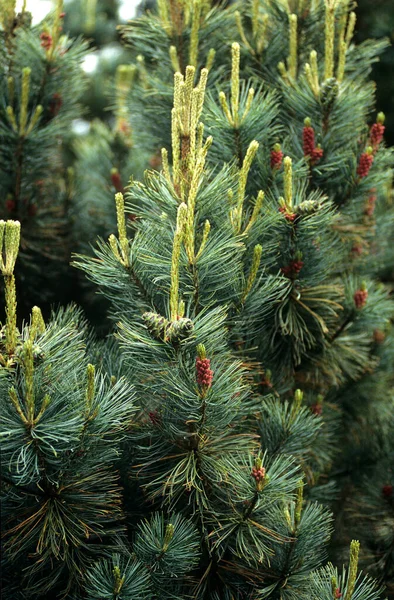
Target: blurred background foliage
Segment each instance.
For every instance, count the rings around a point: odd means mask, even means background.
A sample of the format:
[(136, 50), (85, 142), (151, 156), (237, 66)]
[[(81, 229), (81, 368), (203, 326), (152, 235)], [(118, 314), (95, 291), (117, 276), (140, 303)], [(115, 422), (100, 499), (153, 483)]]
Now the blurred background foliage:
[[(73, 201), (67, 211), (67, 226), (69, 233), (62, 263), (66, 293), (60, 286), (55, 290), (45, 282), (52, 277), (51, 272), (38, 269), (45, 274), (42, 285), (36, 286), (44, 312), (51, 305), (73, 300), (84, 307), (87, 313), (96, 314), (99, 324), (106, 305), (100, 308), (97, 296), (85, 279), (68, 266), (73, 252), (90, 252), (90, 246), (98, 235), (106, 238), (115, 228), (114, 192), (123, 190), (128, 184), (130, 176), (141, 178), (146, 168), (155, 167), (156, 156), (153, 150), (145, 151), (140, 135), (131, 131), (121, 132), (121, 125), (117, 79), (117, 70), (120, 65), (131, 65), (137, 61), (129, 48), (121, 43), (119, 26), (153, 8), (156, 0), (64, 0), (64, 12), (63, 31), (71, 37), (85, 40), (88, 46), (86, 54), (81, 60), (84, 73), (79, 82), (80, 88), (74, 92), (80, 99), (81, 106), (69, 116), (69, 126), (62, 142), (62, 170), (72, 169), (75, 183)], [(394, 0), (358, 0), (356, 34), (357, 43), (369, 38), (387, 38), (392, 43), (373, 67), (372, 77), (377, 85), (377, 109), (386, 113), (386, 140), (389, 145), (394, 145)], [(54, 7), (53, 0), (26, 0), (26, 9), (32, 13), (33, 25), (38, 25)], [(20, 301), (29, 313), (31, 305), (38, 301), (30, 291), (34, 286), (24, 284)], [(123, 75), (129, 78), (131, 88), (133, 75), (127, 72)], [(0, 218), (8, 218), (9, 214), (5, 208)], [(232, 0), (216, 0), (224, 6)], [(34, 231), (35, 217), (31, 217), (31, 226)], [(23, 0), (18, 0), (21, 8)]]
[[(85, 117), (88, 121), (97, 118), (107, 121), (112, 113), (108, 109), (108, 92), (111, 88), (114, 74), (117, 66), (128, 62), (128, 50), (121, 45), (117, 26), (153, 7), (156, 0), (65, 0), (65, 15), (64, 29), (73, 36), (83, 36), (89, 40), (91, 51), (86, 59), (84, 67), (89, 79), (89, 86), (84, 95)], [(383, 54), (379, 63), (375, 64), (373, 70), (373, 79), (377, 82), (378, 108), (386, 113), (387, 119), (386, 139), (389, 144), (394, 144), (394, 0), (358, 0), (357, 12), (356, 41), (360, 42), (369, 38), (389, 38), (392, 45)], [(31, 0), (26, 3), (38, 22), (51, 9), (52, 3), (48, 0)]]
[(386, 115), (386, 140), (388, 144), (394, 145), (394, 28), (394, 0), (359, 0), (357, 12), (358, 16), (358, 20), (356, 32), (356, 40), (360, 42), (368, 38), (377, 38), (386, 37), (390, 39), (391, 45), (383, 54), (380, 61), (374, 65), (372, 76), (377, 85), (377, 105)]
[[(66, 11), (65, 28), (73, 35), (82, 35), (90, 40), (92, 54), (87, 59), (85, 67), (89, 76), (90, 84), (85, 96), (86, 114), (87, 119), (99, 118), (106, 121), (109, 117), (107, 92), (117, 65), (128, 62), (128, 50), (122, 46), (116, 26), (154, 7), (155, 0), (130, 1), (108, 0), (71, 0), (65, 4)], [(360, 42), (369, 38), (389, 38), (392, 46), (383, 53), (380, 61), (374, 65), (372, 76), (377, 85), (377, 107), (386, 114), (386, 139), (388, 144), (394, 145), (394, 0), (358, 0), (357, 15), (356, 40)]]

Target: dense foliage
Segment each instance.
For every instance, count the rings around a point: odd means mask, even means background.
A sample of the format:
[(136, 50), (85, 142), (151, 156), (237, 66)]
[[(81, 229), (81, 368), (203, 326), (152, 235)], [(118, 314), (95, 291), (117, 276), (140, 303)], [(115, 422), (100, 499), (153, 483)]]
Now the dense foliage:
[[(394, 156), (384, 142), (384, 114), (375, 112), (374, 86), (367, 77), (385, 42), (352, 43), (356, 16), (347, 0), (258, 0), (215, 6), (208, 0), (160, 0), (156, 8), (122, 27), (122, 34), (136, 65), (118, 69), (115, 138), (105, 125), (96, 125), (78, 147), (81, 202), (104, 189), (102, 183), (115, 155), (152, 162), (141, 178), (123, 184), (123, 171), (111, 170), (118, 232), (97, 241), (93, 255), (81, 252), (73, 260), (108, 302), (113, 333), (103, 341), (96, 338), (75, 306), (53, 312), (46, 325), (36, 306), (29, 321), (17, 330), (14, 268), (19, 246), (20, 222), (0, 222), (6, 309), (1, 358), (2, 454), (5, 599), (68, 597), (72, 599), (172, 599), (373, 600), (393, 592), (393, 380), (394, 340), (390, 329), (394, 311), (391, 286), (394, 258), (390, 244), (394, 223), (390, 192)], [(360, 560), (375, 580), (357, 571)], [(137, 163), (124, 161), (124, 173)]]

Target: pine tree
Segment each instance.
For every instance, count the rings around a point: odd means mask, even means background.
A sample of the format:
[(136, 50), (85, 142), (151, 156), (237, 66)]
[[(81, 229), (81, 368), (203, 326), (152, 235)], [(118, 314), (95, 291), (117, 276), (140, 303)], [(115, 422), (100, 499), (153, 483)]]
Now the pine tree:
[[(107, 237), (116, 226), (113, 208), (113, 192), (124, 192), (129, 182), (130, 176), (141, 177), (149, 159), (153, 165), (157, 163), (157, 157), (141, 152), (130, 122), (129, 98), (137, 72), (136, 66), (129, 63), (129, 51), (120, 43), (117, 25), (119, 2), (94, 2), (78, 0), (67, 5), (64, 26), (71, 36), (88, 36), (89, 46), (89, 57), (96, 59), (97, 65), (93, 72), (88, 74), (88, 88), (83, 95), (83, 127), (81, 132), (74, 135), (69, 145), (74, 178), (73, 195), (75, 199), (70, 211), (73, 235), (72, 243), (74, 251), (90, 253), (92, 241), (98, 236)], [(104, 329), (106, 304), (101, 302), (85, 278), (79, 277), (77, 289), (81, 292), (77, 297), (96, 327)]]
[[(72, 185), (72, 170), (68, 168), (63, 154), (72, 120), (80, 114), (79, 99), (85, 88), (81, 64), (88, 45), (81, 40), (73, 40), (62, 32), (64, 15), (62, 1), (57, 2), (54, 12), (38, 26), (31, 26), (31, 14), (24, 10), (20, 13), (15, 13), (15, 2), (8, 0), (2, 3), (0, 64), (1, 72), (1, 107), (0, 111), (1, 145), (1, 217), (17, 219), (23, 224), (20, 260), (16, 274), (22, 295), (20, 302), (24, 314), (31, 303), (53, 301), (65, 296), (69, 298), (68, 289), (71, 282), (66, 270), (71, 251), (70, 240), (69, 207), (73, 200)], [(55, 277), (59, 278), (57, 286), (48, 285)]]
[[(117, 27), (120, 21), (119, 16), (120, 0), (73, 0), (65, 4), (64, 28), (72, 38), (83, 37), (89, 42), (89, 58), (94, 60), (94, 67), (88, 71), (88, 86), (83, 96), (82, 100), (85, 110), (83, 116), (85, 120), (99, 119), (105, 122), (112, 118), (112, 111), (108, 111), (108, 94), (111, 89), (111, 85), (117, 66), (128, 62), (128, 51), (120, 43), (119, 34)], [(130, 12), (129, 19), (134, 15)]]
[[(1, 354), (1, 374), (2, 510), (1, 514), (4, 543), (2, 592), (5, 598), (25, 598), (27, 588), (31, 597), (53, 597), (54, 590), (67, 594), (72, 586), (80, 581), (93, 557), (104, 556), (107, 551), (119, 549), (119, 537), (124, 529), (120, 504), (121, 490), (113, 464), (118, 458), (120, 446), (134, 411), (132, 386), (123, 378), (114, 381), (89, 363), (89, 349), (93, 351), (91, 336), (79, 310), (74, 307), (54, 312), (46, 325), (38, 307), (33, 307), (30, 320), (20, 331), (17, 326), (14, 268), (19, 246), (20, 223), (16, 221), (0, 221), (0, 238), (2, 253), (1, 269), (4, 280), (7, 319), (2, 329)], [(24, 574), (24, 585), (20, 585), (21, 569)]]
[[(76, 255), (75, 262), (108, 300), (115, 336), (97, 342), (73, 308), (55, 314), (46, 326), (35, 309), (23, 332), (16, 331), (14, 270), (19, 224), (4, 222), (6, 308), (2, 402), (7, 419), (3, 426), (7, 597), (115, 598), (284, 599), (337, 598), (367, 600), (381, 597), (381, 587), (358, 571), (360, 547), (352, 532), (362, 540), (360, 556), (383, 585), (391, 584), (393, 562), (391, 480), (386, 470), (392, 455), (393, 374), (391, 369), (394, 347), (390, 326), (394, 310), (386, 275), (394, 268), (389, 238), (394, 226), (389, 197), (393, 153), (384, 144), (384, 114), (374, 115), (374, 89), (366, 77), (384, 43), (352, 45), (355, 16), (346, 2), (319, 0), (250, 2), (212, 8), (209, 2), (160, 1), (156, 12), (144, 15), (124, 28), (124, 40), (132, 40), (138, 68), (127, 117), (143, 151), (150, 155), (162, 147), (160, 168), (146, 171), (142, 182), (132, 179), (127, 190), (115, 193), (117, 234), (98, 241), (94, 256)], [(351, 544), (348, 570), (327, 564), (330, 537), (333, 547), (332, 560), (349, 560), (342, 554)], [(24, 581), (16, 580), (15, 569), (26, 565)]]
[[(2, 51), (1, 72), (3, 99), (3, 111), (0, 118), (3, 143), (1, 149), (1, 188), (3, 201), (1, 217), (21, 220), (23, 236), (20, 259), (16, 275), (19, 283), (21, 316), (27, 317), (32, 302), (40, 303), (48, 314), (48, 303), (55, 301), (64, 303), (76, 299), (89, 309), (99, 309), (92, 299), (92, 291), (69, 267), (71, 251), (89, 252), (91, 241), (98, 235), (107, 236), (115, 224), (112, 208), (114, 191), (120, 191), (127, 183), (130, 172), (137, 170), (131, 162), (131, 132), (127, 121), (128, 111), (125, 103), (135, 69), (127, 66), (120, 66), (114, 83), (116, 65), (110, 65), (110, 75), (101, 73), (92, 81), (83, 73), (82, 64), (88, 53), (93, 51), (90, 40), (83, 40), (74, 20), (79, 19), (79, 27), (85, 16), (84, 34), (91, 36), (94, 23), (97, 34), (94, 39), (98, 45), (108, 42), (108, 34), (116, 38), (115, 6), (109, 11), (108, 22), (103, 20), (103, 10), (91, 3), (81, 6), (67, 5), (67, 13), (63, 9), (63, 3), (59, 0), (53, 13), (36, 26), (31, 26), (31, 15), (24, 10), (17, 15), (13, 1), (5, 3), (1, 34)], [(79, 135), (72, 128), (73, 121), (82, 117), (103, 116), (104, 107), (110, 103), (115, 109), (106, 113), (109, 125), (96, 119), (88, 136)], [(90, 107), (88, 113), (86, 105), (99, 95), (93, 92), (95, 86), (100, 88), (100, 109)], [(53, 287), (50, 282), (58, 277), (59, 284)]]

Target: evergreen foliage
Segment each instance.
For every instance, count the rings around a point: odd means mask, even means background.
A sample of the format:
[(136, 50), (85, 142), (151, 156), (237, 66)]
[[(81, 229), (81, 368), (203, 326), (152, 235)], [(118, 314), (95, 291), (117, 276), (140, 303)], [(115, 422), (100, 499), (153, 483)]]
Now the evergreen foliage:
[(106, 122), (112, 119), (112, 111), (108, 111), (108, 95), (111, 91), (113, 80), (117, 66), (128, 62), (128, 51), (120, 44), (119, 33), (117, 27), (119, 23), (119, 12), (120, 4), (119, 0), (66, 0), (64, 7), (65, 12), (64, 23), (64, 29), (74, 38), (81, 37), (85, 38), (89, 45), (88, 61), (92, 61), (87, 70), (87, 86), (82, 99), (84, 110), (83, 118), (89, 122), (95, 119)]
[[(62, 33), (63, 12), (60, 0), (53, 13), (41, 24), (32, 27), (30, 13), (24, 11), (16, 15), (14, 3), (5, 1), (1, 13), (1, 100), (0, 105), (1, 157), (1, 217), (19, 220), (22, 224), (22, 241), (19, 265), (16, 273), (26, 309), (32, 303), (44, 302), (69, 296), (67, 289), (70, 285), (66, 267), (71, 251), (72, 236), (70, 232), (69, 206), (72, 201), (72, 174), (64, 160), (63, 150), (67, 143), (71, 122), (80, 115), (79, 99), (86, 87), (81, 66), (88, 45), (81, 39), (72, 39)], [(59, 282), (56, 291), (48, 284), (57, 277)]]
[(391, 46), (387, 49), (383, 55), (380, 63), (375, 65), (372, 73), (373, 77), (377, 84), (377, 96), (381, 110), (384, 110), (387, 115), (387, 141), (392, 145), (393, 141), (394, 119), (393, 102), (394, 90), (392, 79), (386, 75), (392, 70), (394, 62), (394, 49), (392, 45), (394, 38), (394, 16), (391, 4), (391, 0), (381, 0), (374, 6), (367, 0), (359, 0), (357, 13), (358, 17), (357, 40), (364, 40), (370, 38), (379, 38), (386, 37), (390, 38)]
[[(137, 58), (135, 79), (117, 105), (117, 117), (131, 129), (144, 157), (161, 149), (161, 168), (149, 170), (115, 195), (117, 233), (98, 240), (93, 256), (79, 253), (74, 261), (107, 300), (114, 331), (108, 340), (97, 341), (75, 306), (54, 313), (46, 325), (36, 307), (29, 322), (17, 331), (14, 268), (19, 245), (19, 222), (1, 222), (6, 306), (1, 378), (4, 514), (6, 598), (136, 599), (315, 599), (374, 600), (393, 590), (392, 482), (393, 364), (394, 342), (390, 328), (394, 309), (388, 275), (394, 269), (390, 240), (394, 225), (389, 193), (394, 157), (383, 141), (384, 115), (374, 115), (374, 88), (368, 81), (369, 70), (386, 43), (352, 44), (355, 16), (346, 0), (255, 0), (214, 7), (207, 1), (160, 0), (156, 12), (147, 13), (122, 29)], [(94, 171), (99, 195), (113, 156), (112, 139), (100, 128), (101, 147), (93, 148), (95, 136), (79, 145), (81, 190), (84, 169), (100, 160), (103, 167)], [(379, 583), (358, 572), (360, 545), (360, 556)], [(332, 562), (349, 562), (346, 570), (327, 562), (330, 553)], [(22, 565), (23, 581), (14, 575)]]

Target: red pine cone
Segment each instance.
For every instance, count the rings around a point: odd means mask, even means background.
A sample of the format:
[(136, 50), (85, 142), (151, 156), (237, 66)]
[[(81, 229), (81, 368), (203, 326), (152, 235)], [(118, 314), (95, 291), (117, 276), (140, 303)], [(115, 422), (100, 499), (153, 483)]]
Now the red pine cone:
[(298, 274), (301, 270), (304, 265), (304, 262), (300, 260), (296, 260), (298, 261), (293, 261), (293, 265), (292, 266), (295, 273)]
[(364, 210), (364, 214), (368, 216), (372, 216), (374, 212), (377, 198), (375, 194), (371, 194), (368, 199)]
[(251, 475), (257, 482), (260, 481), (264, 480), (266, 472), (266, 470), (264, 467), (256, 468), (258, 467), (253, 467), (251, 474)]
[(45, 32), (44, 32), (40, 34), (41, 44), (41, 45), (45, 50), (49, 50), (51, 48), (52, 44), (52, 37), (49, 33)]
[(313, 153), (315, 149), (315, 136), (314, 129), (310, 126), (305, 126), (303, 129), (303, 146), (304, 156), (312, 158)]
[(384, 332), (378, 329), (375, 329), (373, 333), (373, 338), (374, 342), (378, 344), (382, 344), (385, 340), (386, 337)]
[(359, 256), (363, 253), (363, 249), (361, 245), (359, 244), (357, 244), (352, 247), (351, 252), (355, 255)]
[(63, 103), (61, 95), (58, 93), (53, 94), (53, 95), (49, 105), (49, 110), (53, 116), (54, 116), (58, 115)]
[(313, 164), (317, 163), (323, 156), (324, 152), (322, 148), (318, 147), (315, 147), (312, 152), (311, 155), (311, 160)]
[(123, 118), (119, 120), (118, 127), (118, 131), (126, 137), (131, 135), (131, 129), (130, 125), (126, 119), (124, 118)]
[(372, 125), (370, 132), (370, 141), (371, 145), (375, 151), (377, 150), (383, 138), (385, 130), (385, 126), (381, 123), (377, 122)]
[(5, 203), (5, 206), (8, 212), (12, 212), (14, 211), (16, 207), (16, 203), (15, 202), (12, 198), (8, 198)]
[(335, 599), (338, 599), (342, 597), (342, 592), (341, 594), (340, 588), (336, 588), (335, 593), (334, 591), (334, 595)]
[(296, 216), (297, 216), (296, 213), (292, 213), (287, 211), (286, 207), (280, 207), (279, 209), (279, 213), (280, 212), (284, 215), (285, 219), (291, 222), (295, 220)]
[(122, 184), (120, 175), (118, 171), (114, 169), (114, 170), (111, 171), (111, 181), (116, 191), (119, 192), (124, 193), (124, 188)]
[(316, 415), (321, 415), (323, 411), (323, 405), (320, 403), (316, 403), (310, 406), (310, 408), (311, 412)]
[(151, 157), (149, 161), (149, 165), (154, 169), (157, 170), (159, 170), (162, 164), (162, 161), (161, 156), (158, 152)]
[(382, 488), (382, 493), (384, 497), (388, 499), (393, 497), (393, 486), (389, 484), (388, 485), (384, 485)]
[(366, 290), (360, 289), (355, 292), (354, 297), (354, 302), (357, 309), (360, 309), (364, 307), (366, 303), (368, 296), (368, 291)]
[(310, 159), (312, 166), (321, 159), (323, 155), (323, 149), (315, 146), (315, 133), (313, 128), (310, 123), (310, 119), (308, 117), (305, 121), (305, 125), (303, 129), (303, 146), (304, 156)]
[(288, 277), (291, 275), (292, 270), (289, 264), (288, 266), (282, 267), (281, 270), (284, 275)]
[(206, 358), (198, 358), (197, 356), (196, 360), (197, 382), (200, 385), (206, 387), (210, 387), (212, 383), (213, 377), (213, 372), (210, 368), (210, 359)]
[(373, 163), (373, 156), (370, 152), (365, 152), (360, 156), (359, 163), (357, 170), (357, 175), (361, 178), (363, 178), (367, 176)]
[(270, 380), (269, 380), (264, 376), (263, 376), (260, 382), (260, 386), (261, 385), (265, 387), (272, 388), (273, 386)]
[(271, 169), (278, 169), (281, 167), (284, 155), (282, 151), (273, 149), (271, 152), (270, 159), (270, 163)]
[(158, 425), (160, 422), (160, 418), (157, 410), (155, 410), (149, 412), (149, 418), (153, 425)]
[(282, 267), (281, 270), (285, 276), (290, 278), (290, 277), (298, 275), (304, 265), (304, 262), (300, 260), (294, 260), (290, 262), (288, 266)]

